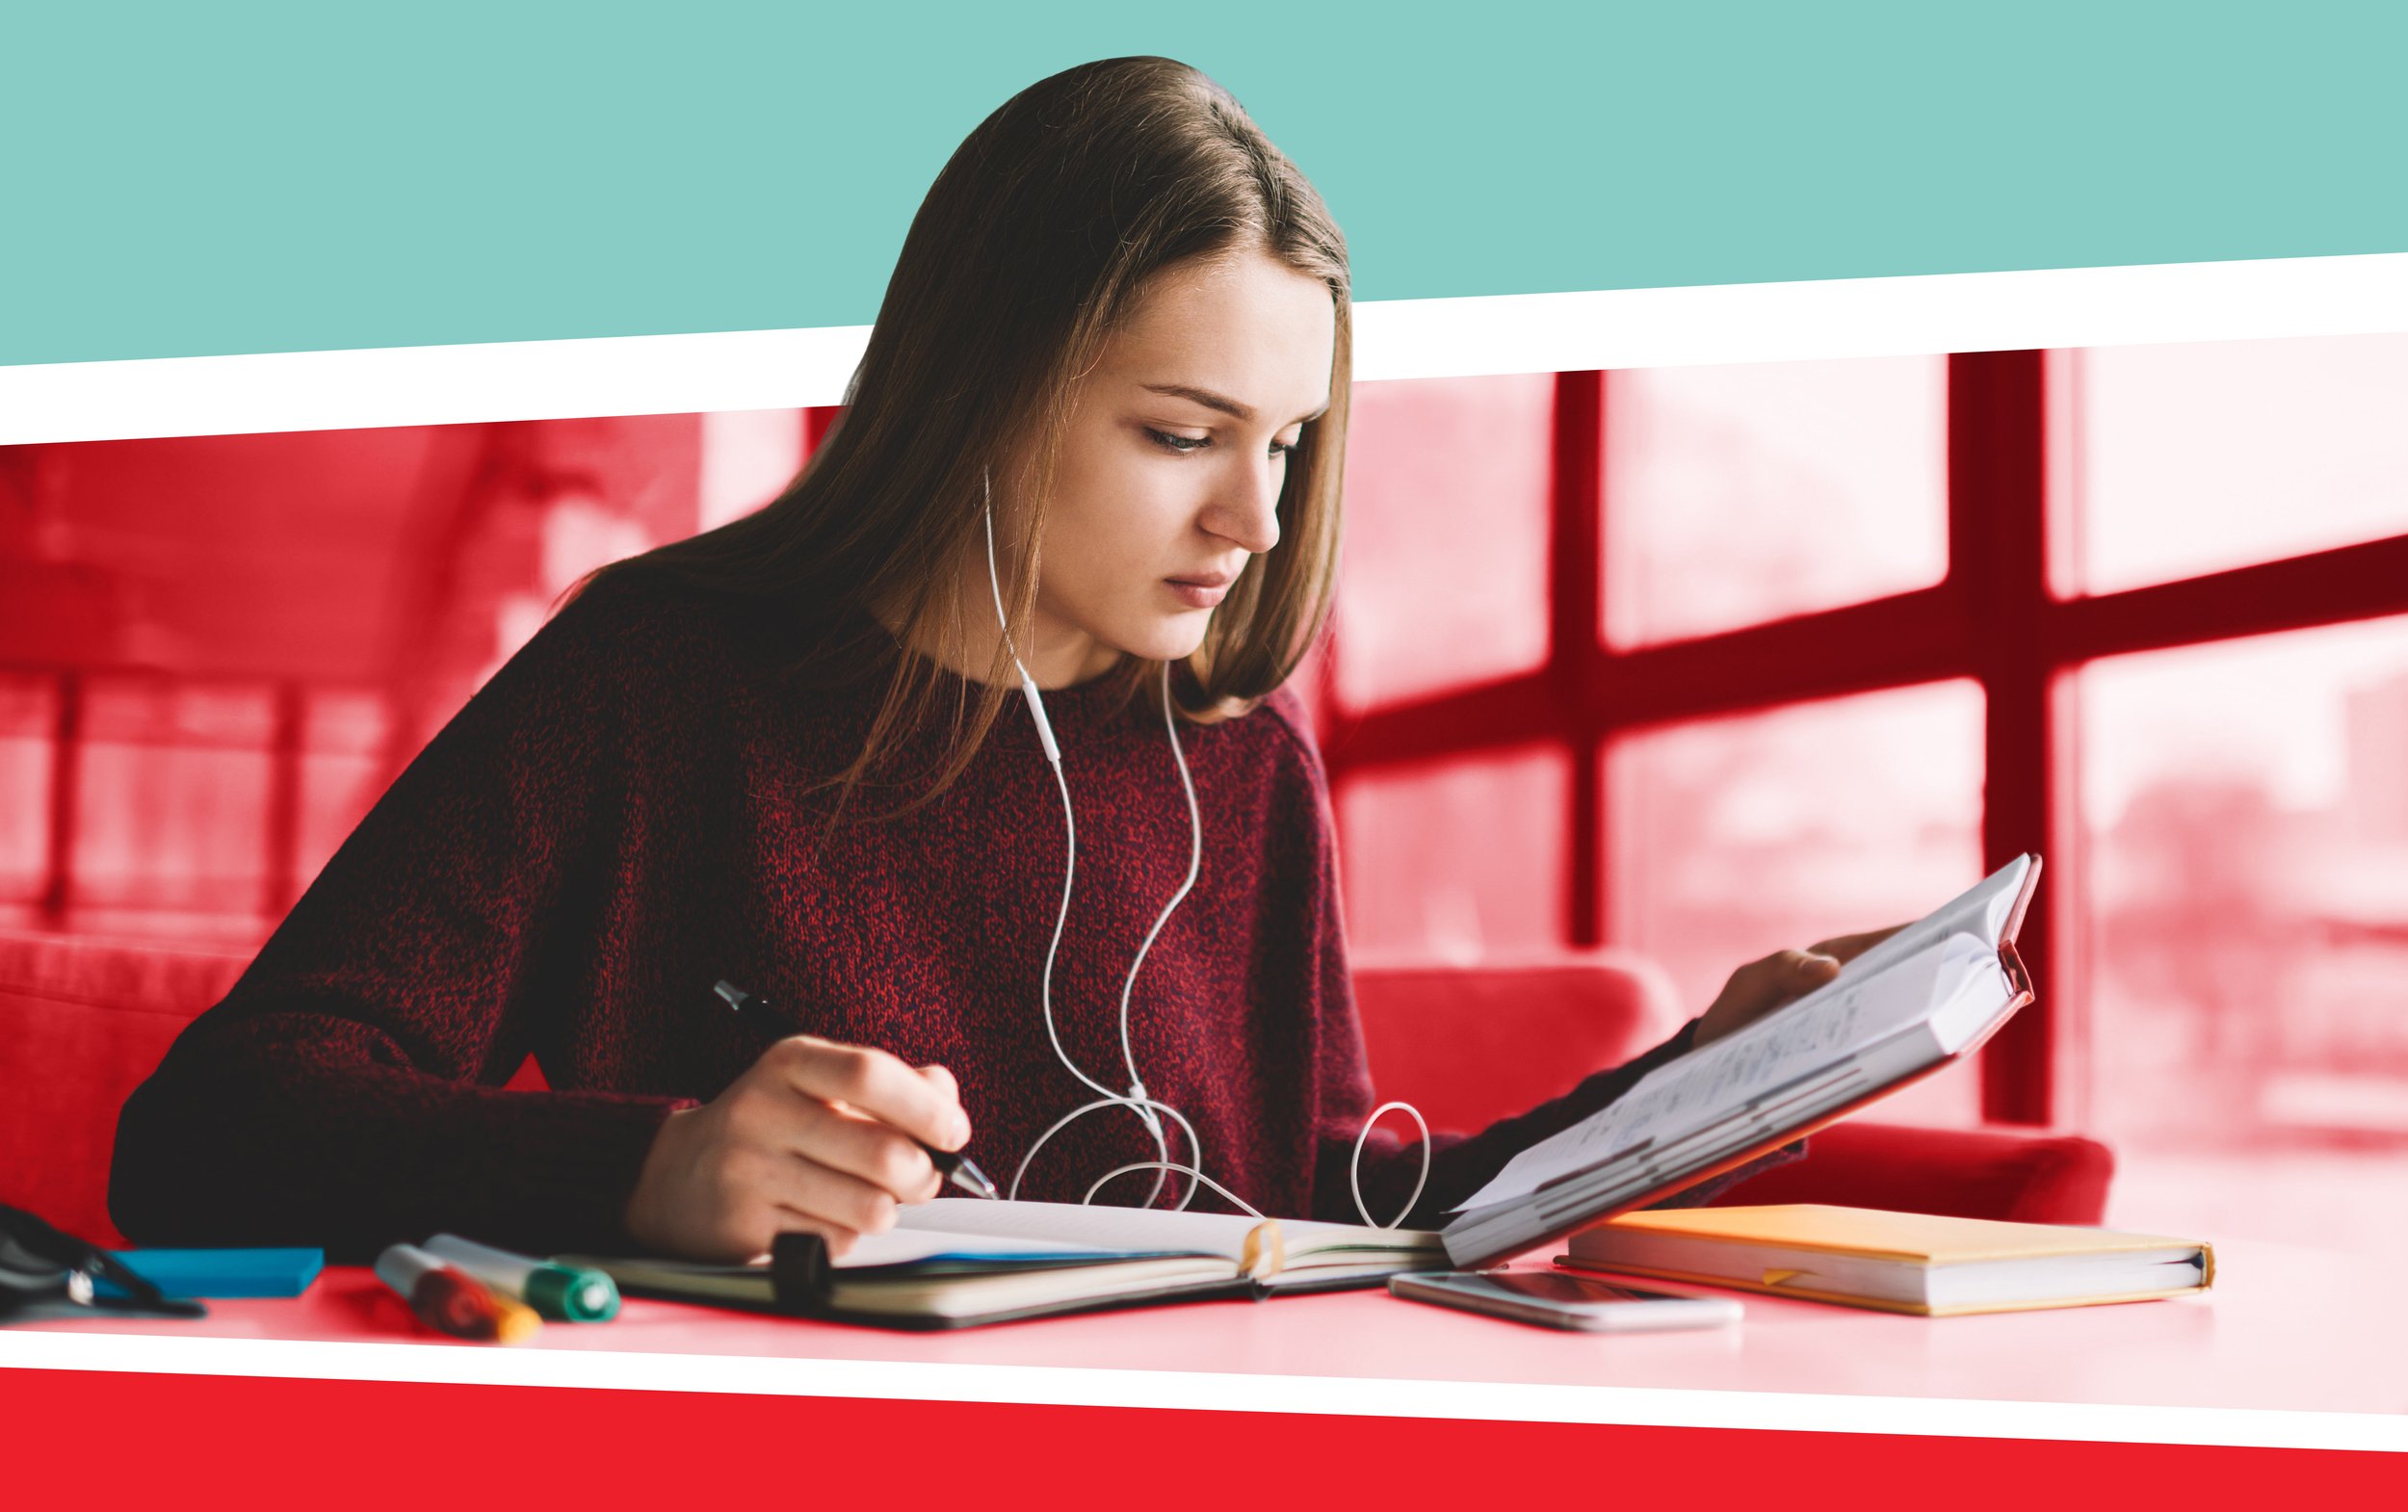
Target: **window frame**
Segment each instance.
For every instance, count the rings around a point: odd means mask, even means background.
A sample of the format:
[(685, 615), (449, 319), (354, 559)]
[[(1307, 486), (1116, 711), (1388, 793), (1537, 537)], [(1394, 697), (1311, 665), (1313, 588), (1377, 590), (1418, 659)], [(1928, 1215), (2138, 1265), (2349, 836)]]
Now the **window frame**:
[(1568, 902), (1560, 935), (1573, 948), (1606, 942), (1611, 875), (1604, 750), (1614, 737), (1639, 730), (1957, 677), (1975, 679), (1984, 693), (1984, 800), (1979, 832), (1987, 867), (2035, 849), (2051, 861), (2050, 883), (2018, 940), (2039, 996), (1979, 1054), (1984, 1121), (2046, 1127), (2065, 1116), (2067, 1039), (2083, 1018), (2057, 990), (2077, 982), (2081, 889), (2073, 673), (2102, 657), (2408, 613), (2408, 534), (2097, 595), (2056, 597), (2048, 577), (2052, 546), (2065, 543), (2079, 503), (2068, 459), (2079, 439), (2077, 352), (2027, 350), (1950, 354), (1947, 360), (1947, 576), (1934, 587), (1685, 640), (1615, 650), (1603, 638), (1605, 421), (1613, 384), (1604, 370), (1557, 374), (1549, 508), (1549, 655), (1539, 670), (1424, 698), (1356, 710), (1338, 697), (1335, 669), (1344, 642), (1333, 639), (1317, 669), (1324, 761), (1334, 792), (1365, 772), (1552, 741), (1571, 754)]

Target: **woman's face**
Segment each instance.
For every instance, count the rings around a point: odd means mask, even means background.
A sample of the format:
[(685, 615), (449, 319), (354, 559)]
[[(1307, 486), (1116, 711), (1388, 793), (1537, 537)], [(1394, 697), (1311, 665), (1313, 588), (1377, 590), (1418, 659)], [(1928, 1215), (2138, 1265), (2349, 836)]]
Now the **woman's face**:
[[(1335, 340), (1334, 300), (1326, 285), (1259, 250), (1165, 270), (1076, 388), (1045, 524), (1033, 655), (1022, 655), (1041, 687), (1060, 687), (1102, 674), (1123, 654), (1173, 662), (1191, 654), (1202, 641), (1215, 605), (1249, 559), (1278, 544), (1277, 505), (1288, 470), (1286, 454), (1329, 400)], [(1020, 537), (998, 500), (998, 541)]]

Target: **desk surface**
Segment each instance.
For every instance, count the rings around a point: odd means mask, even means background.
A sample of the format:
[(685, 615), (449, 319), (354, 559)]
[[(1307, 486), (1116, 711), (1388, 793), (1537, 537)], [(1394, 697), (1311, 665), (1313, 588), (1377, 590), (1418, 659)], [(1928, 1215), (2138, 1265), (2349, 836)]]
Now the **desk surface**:
[[(2408, 1414), (2408, 1306), (2370, 1259), (2264, 1243), (2219, 1244), (2216, 1287), (2205, 1297), (2055, 1311), (1929, 1319), (1741, 1294), (1746, 1316), (1738, 1328), (1614, 1337), (1544, 1330), (1364, 1291), (1290, 1297), (1263, 1303), (1219, 1301), (930, 1334), (908, 1334), (633, 1299), (609, 1325), (550, 1325), (521, 1349), (649, 1356), (900, 1363), (1584, 1387), (2365, 1414)], [(44, 1323), (0, 1329), (0, 1363), (63, 1364), (57, 1340), (34, 1349), (29, 1334), (118, 1334), (159, 1339), (405, 1343), (435, 1350), (483, 1349), (428, 1335), (366, 1270), (336, 1267), (298, 1300), (212, 1302), (210, 1318), (185, 1324), (135, 1319)]]

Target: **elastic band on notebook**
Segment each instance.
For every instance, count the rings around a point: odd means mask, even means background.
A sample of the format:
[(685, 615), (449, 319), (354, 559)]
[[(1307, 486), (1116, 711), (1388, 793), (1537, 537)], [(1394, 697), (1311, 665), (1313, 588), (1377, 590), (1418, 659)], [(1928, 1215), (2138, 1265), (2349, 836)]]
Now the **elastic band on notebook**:
[(1257, 1281), (1267, 1281), (1280, 1273), (1285, 1263), (1284, 1235), (1278, 1220), (1268, 1219), (1248, 1231), (1242, 1248), (1240, 1264), (1243, 1273)]

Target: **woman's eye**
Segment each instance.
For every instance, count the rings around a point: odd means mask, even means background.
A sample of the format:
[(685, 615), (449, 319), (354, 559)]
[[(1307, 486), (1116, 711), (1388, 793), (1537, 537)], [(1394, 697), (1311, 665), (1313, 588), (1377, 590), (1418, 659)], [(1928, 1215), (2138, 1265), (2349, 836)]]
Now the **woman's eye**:
[[(1144, 431), (1155, 442), (1165, 449), (1181, 455), (1191, 454), (1212, 445), (1210, 437), (1186, 437), (1165, 432), (1147, 427)], [(1294, 452), (1301, 442), (1284, 442), (1275, 439), (1269, 443), (1269, 456), (1273, 459), (1283, 458)]]

